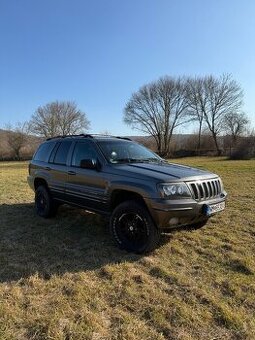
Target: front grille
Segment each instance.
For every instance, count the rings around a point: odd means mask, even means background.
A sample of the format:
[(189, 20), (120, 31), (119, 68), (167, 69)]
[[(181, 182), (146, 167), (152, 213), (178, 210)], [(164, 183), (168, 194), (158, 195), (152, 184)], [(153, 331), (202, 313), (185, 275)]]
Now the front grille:
[(219, 179), (213, 179), (211, 180), (201, 181), (189, 182), (188, 184), (190, 188), (194, 198), (197, 200), (204, 200), (214, 198), (220, 195), (221, 193), (221, 183)]

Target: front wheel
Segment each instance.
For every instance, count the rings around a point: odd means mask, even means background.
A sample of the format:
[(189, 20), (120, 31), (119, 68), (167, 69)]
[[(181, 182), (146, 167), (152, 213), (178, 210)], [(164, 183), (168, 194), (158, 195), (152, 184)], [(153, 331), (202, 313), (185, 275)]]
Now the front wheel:
[(111, 232), (116, 242), (121, 249), (125, 249), (129, 252), (139, 253), (140, 254), (149, 252), (156, 248), (159, 242), (160, 237), (160, 233), (158, 229), (154, 223), (149, 213), (146, 208), (138, 202), (134, 201), (126, 201), (117, 206), (113, 212), (110, 223)]

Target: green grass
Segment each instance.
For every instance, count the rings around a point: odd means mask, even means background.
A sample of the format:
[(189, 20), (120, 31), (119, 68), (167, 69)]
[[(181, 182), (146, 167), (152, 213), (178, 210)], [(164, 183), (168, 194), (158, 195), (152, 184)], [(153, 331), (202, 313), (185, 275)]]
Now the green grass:
[(215, 216), (210, 220), (207, 226), (199, 230), (180, 230), (164, 235), (161, 246), (151, 254), (146, 256), (132, 255), (117, 249), (113, 244), (104, 221), (98, 216), (65, 206), (61, 207), (57, 217), (46, 221), (36, 216), (33, 209), (33, 193), (26, 184), (27, 166), (25, 162), (0, 163), (0, 339), (169, 339), (255, 339), (255, 218), (254, 209), (255, 187), (255, 161), (229, 161), (218, 158), (187, 158), (177, 162), (208, 169), (222, 176), (229, 198), (225, 212)]

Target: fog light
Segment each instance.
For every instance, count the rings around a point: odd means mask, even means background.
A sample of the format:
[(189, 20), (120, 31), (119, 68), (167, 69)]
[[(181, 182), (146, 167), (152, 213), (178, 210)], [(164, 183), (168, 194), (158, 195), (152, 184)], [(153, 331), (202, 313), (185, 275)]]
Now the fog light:
[(176, 225), (179, 223), (179, 218), (175, 217), (171, 218), (169, 221), (169, 225), (173, 225), (171, 226)]

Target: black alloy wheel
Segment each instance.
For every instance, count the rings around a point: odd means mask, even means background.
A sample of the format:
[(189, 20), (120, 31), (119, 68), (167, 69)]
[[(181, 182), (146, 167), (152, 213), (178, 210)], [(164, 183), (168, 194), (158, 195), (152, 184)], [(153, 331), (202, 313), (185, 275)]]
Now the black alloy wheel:
[(37, 215), (41, 216), (42, 217), (47, 218), (51, 217), (55, 215), (57, 211), (57, 205), (53, 200), (48, 190), (45, 186), (41, 185), (36, 189), (35, 194), (35, 208)]
[(158, 229), (155, 225), (147, 209), (141, 203), (134, 201), (126, 201), (117, 206), (114, 211), (112, 215), (110, 225), (112, 234), (119, 247), (126, 250), (130, 252), (141, 253), (145, 253), (153, 250), (158, 244), (160, 237), (160, 233)]

